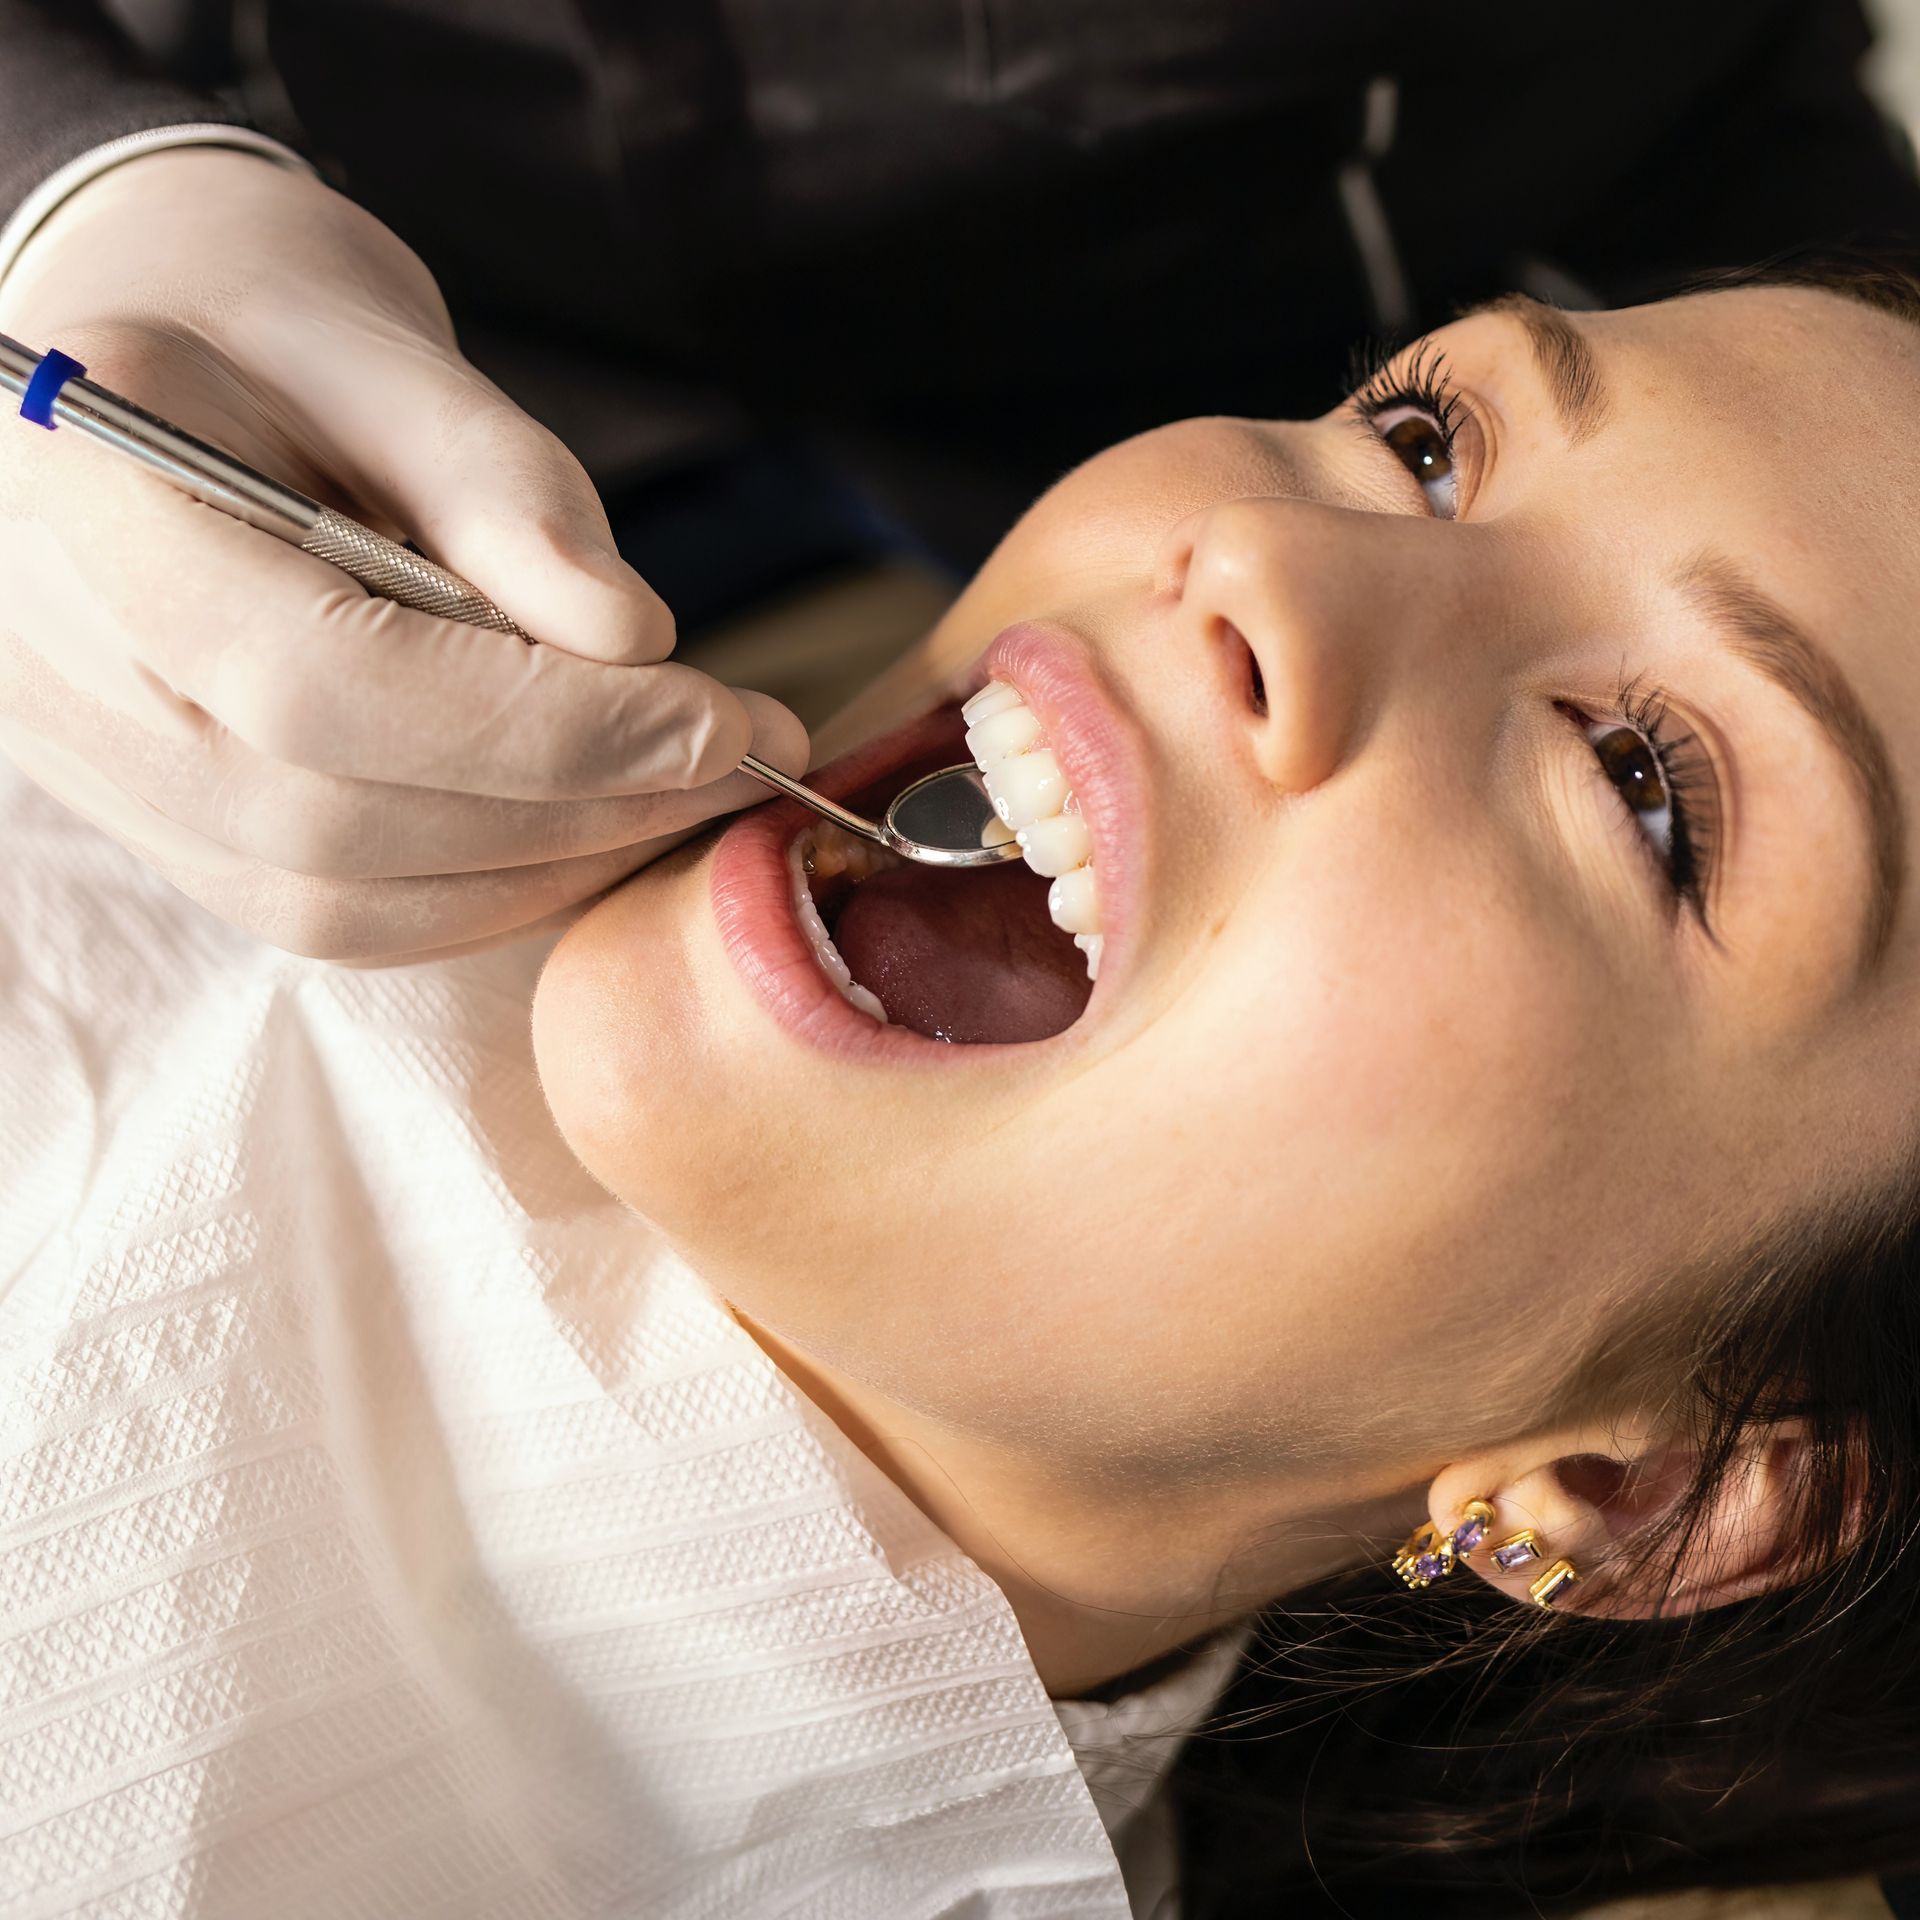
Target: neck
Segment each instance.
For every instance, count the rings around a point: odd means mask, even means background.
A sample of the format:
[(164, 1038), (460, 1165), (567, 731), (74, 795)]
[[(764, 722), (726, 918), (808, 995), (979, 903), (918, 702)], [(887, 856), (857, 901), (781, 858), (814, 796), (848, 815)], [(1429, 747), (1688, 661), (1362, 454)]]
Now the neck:
[(1327, 1481), (1317, 1476), (1314, 1492), (1282, 1475), (1220, 1488), (1092, 1488), (981, 1439), (912, 1415), (796, 1349), (734, 1309), (736, 1318), (793, 1382), (1005, 1593), (1048, 1694), (1067, 1699), (1094, 1691), (1249, 1616), (1274, 1599), (1357, 1564), (1418, 1522), (1419, 1494), (1405, 1489), (1327, 1503)]

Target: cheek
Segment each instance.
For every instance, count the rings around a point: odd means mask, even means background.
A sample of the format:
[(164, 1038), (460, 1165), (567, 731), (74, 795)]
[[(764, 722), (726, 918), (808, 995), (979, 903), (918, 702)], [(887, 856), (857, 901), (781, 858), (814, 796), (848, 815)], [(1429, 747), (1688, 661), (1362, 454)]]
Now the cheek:
[(672, 1234), (685, 1213), (711, 1209), (759, 1120), (760, 1107), (716, 1098), (727, 1079), (724, 1050), (716, 1046), (714, 995), (701, 973), (690, 934), (690, 909), (705, 897), (707, 865), (702, 849), (672, 853), (589, 912), (555, 948), (541, 977), (532, 1008), (533, 1040), (543, 1091), (568, 1146), (604, 1186)]
[(1430, 860), (1357, 868), (1302, 837), (1298, 862), (1250, 881), (1176, 982), (1141, 980), (1143, 1020), (1107, 1053), (1039, 1082), (863, 1084), (772, 1037), (706, 938), (706, 859), (674, 854), (585, 918), (555, 950), (534, 1004), (534, 1035), (544, 1086), (567, 1141), (600, 1181), (662, 1228), (724, 1296), (819, 1358), (925, 1412), (1002, 1431), (1133, 1432), (1146, 1444), (1184, 1445), (1207, 1432), (1272, 1433), (1337, 1448), (1358, 1392), (1408, 1392), (1461, 1331), (1540, 1304), (1543, 1281), (1579, 1286), (1573, 1250), (1602, 1244), (1587, 1196), (1617, 1194), (1618, 1080), (1601, 1065), (1606, 988), (1570, 955), (1544, 958), (1538, 925)]
[(1282, 1421), (1295, 1432), (1335, 1427), (1364, 1369), (1398, 1377), (1458, 1342), (1462, 1319), (1499, 1317), (1539, 1300), (1544, 1270), (1578, 1283), (1565, 1249), (1605, 1219), (1607, 1104), (1593, 1102), (1593, 1042), (1605, 982), (1577, 965), (1543, 963), (1540, 928), (1429, 872), (1357, 875), (1297, 868), (1243, 897), (1167, 1008), (1123, 1049), (997, 1132), (1006, 1162), (1044, 1170), (986, 1214), (954, 1218), (952, 1247), (969, 1275), (1006, 1271), (1008, 1246), (1022, 1248), (1030, 1280), (1047, 1288), (1022, 1310), (1027, 1331), (1099, 1343), (1101, 1369), (1167, 1405), (1235, 1407), (1237, 1419)]

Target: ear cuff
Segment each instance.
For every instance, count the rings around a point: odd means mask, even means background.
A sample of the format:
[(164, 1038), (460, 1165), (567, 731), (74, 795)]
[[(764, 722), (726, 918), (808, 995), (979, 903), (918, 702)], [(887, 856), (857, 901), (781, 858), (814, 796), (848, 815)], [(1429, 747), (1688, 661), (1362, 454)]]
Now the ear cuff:
[[(1420, 1589), (1450, 1575), (1459, 1561), (1482, 1548), (1495, 1516), (1493, 1505), (1484, 1499), (1466, 1501), (1456, 1527), (1444, 1534), (1431, 1522), (1422, 1523), (1393, 1557), (1392, 1568), (1409, 1588)], [(1522, 1529), (1490, 1547), (1489, 1557), (1497, 1574), (1513, 1574), (1545, 1558), (1542, 1543), (1534, 1529)], [(1571, 1561), (1561, 1556), (1528, 1584), (1529, 1599), (1543, 1608), (1551, 1608), (1581, 1577)]]
[(1494, 1518), (1494, 1508), (1485, 1500), (1470, 1500), (1463, 1506), (1459, 1523), (1445, 1535), (1430, 1522), (1421, 1524), (1393, 1558), (1393, 1569), (1410, 1588), (1422, 1588), (1451, 1574), (1457, 1562), (1480, 1547)]

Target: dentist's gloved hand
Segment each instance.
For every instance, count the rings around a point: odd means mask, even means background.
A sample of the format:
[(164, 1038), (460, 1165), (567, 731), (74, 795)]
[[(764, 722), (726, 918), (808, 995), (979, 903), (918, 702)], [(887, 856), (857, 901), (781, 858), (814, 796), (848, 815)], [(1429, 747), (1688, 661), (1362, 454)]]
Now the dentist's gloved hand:
[(794, 773), (806, 765), (805, 731), (783, 706), (664, 660), (675, 642), (671, 613), (617, 554), (594, 488), (567, 449), (462, 359), (435, 281), (409, 248), (368, 213), (316, 181), (245, 152), (169, 149), (129, 161), (82, 187), (29, 242), (0, 291), (0, 328), (39, 352), (57, 346), (86, 364), (89, 377), (467, 576), (539, 643), (443, 621), (371, 595), (347, 575), (174, 489), (82, 435), (0, 416), (0, 745), (26, 772), (223, 919), (292, 950), (363, 962), (408, 959), (484, 943), (562, 915), (714, 816), (768, 796), (734, 767), (748, 749)]

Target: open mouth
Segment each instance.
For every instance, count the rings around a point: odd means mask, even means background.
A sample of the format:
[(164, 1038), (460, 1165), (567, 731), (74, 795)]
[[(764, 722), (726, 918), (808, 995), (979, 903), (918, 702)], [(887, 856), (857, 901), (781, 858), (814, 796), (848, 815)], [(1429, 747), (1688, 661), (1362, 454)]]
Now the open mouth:
[[(961, 873), (920, 866), (823, 820), (808, 823), (787, 847), (787, 862), (795, 914), (822, 971), (847, 1001), (873, 1020), (953, 1044), (1019, 1043), (1050, 1038), (1078, 1020), (1092, 993), (1089, 962), (1097, 969), (1097, 924), (1089, 920), (1092, 878), (1085, 825), (1050, 756), (1044, 764), (1003, 770), (1013, 757), (1031, 761), (1045, 751), (1040, 729), (1012, 689), (990, 683), (965, 711), (952, 705), (913, 730), (915, 750), (845, 801), (857, 810), (876, 816), (905, 784), (922, 774), (976, 756), (1004, 820), (1000, 835), (1020, 838), (1028, 859)], [(1081, 858), (1061, 868), (1063, 847), (1079, 848)], [(1067, 871), (1084, 872), (1086, 880), (1060, 887)]]
[(984, 836), (1016, 839), (1023, 859), (966, 871), (919, 866), (822, 821), (789, 799), (737, 815), (717, 844), (709, 883), (717, 934), (752, 995), (790, 1034), (849, 1060), (925, 1063), (957, 1046), (997, 1047), (1049, 1041), (1082, 1024), (1092, 1002), (1106, 1003), (1108, 975), (1131, 975), (1138, 901), (1144, 896), (1146, 738), (1078, 635), (1045, 621), (1004, 629), (975, 668), (973, 698), (934, 710), (808, 776), (815, 789), (873, 818), (916, 777), (973, 758), (999, 815)]

